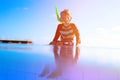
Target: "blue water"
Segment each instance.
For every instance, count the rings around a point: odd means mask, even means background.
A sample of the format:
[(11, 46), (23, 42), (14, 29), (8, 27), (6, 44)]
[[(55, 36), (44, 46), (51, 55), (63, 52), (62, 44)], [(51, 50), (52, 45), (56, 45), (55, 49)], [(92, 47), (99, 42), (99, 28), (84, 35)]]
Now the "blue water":
[(77, 48), (75, 47), (56, 47), (48, 45), (28, 44), (4, 44), (0, 43), (0, 80), (120, 80), (120, 49), (111, 48), (107, 48), (93, 47), (80, 46), (78, 52), (80, 53), (76, 55)]

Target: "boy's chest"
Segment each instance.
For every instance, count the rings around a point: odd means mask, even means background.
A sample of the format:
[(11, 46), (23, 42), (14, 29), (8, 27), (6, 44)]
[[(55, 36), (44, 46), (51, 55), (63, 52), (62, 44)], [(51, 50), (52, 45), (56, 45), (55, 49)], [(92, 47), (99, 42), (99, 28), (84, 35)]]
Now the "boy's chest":
[(60, 30), (59, 29), (60, 34), (64, 35), (73, 34), (74, 32), (73, 28), (71, 27), (73, 26), (68, 26), (66, 27), (62, 26)]

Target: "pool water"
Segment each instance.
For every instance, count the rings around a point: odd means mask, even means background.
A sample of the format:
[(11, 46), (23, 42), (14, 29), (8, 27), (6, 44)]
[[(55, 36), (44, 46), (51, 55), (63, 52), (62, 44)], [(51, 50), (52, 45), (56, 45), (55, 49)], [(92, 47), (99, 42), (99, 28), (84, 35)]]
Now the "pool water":
[(69, 46), (56, 46), (48, 45), (28, 44), (6, 44), (0, 43), (0, 80), (120, 80), (120, 49), (114, 48), (109, 48), (91, 47), (81, 46), (77, 47), (73, 46), (67, 47)]

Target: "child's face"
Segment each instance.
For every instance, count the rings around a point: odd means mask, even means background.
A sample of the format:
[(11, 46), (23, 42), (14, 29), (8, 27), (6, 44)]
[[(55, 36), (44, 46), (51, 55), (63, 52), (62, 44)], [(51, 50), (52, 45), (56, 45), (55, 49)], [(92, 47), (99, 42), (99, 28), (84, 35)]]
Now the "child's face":
[(71, 16), (69, 14), (63, 13), (62, 13), (60, 18), (64, 23), (69, 24), (71, 20)]

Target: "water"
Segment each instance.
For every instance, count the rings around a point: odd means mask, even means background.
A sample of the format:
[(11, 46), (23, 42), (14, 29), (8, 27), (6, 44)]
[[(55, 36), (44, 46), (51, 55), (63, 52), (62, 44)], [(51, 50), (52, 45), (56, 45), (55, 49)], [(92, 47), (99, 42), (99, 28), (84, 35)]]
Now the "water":
[(0, 80), (120, 80), (120, 49), (112, 48), (89, 47), (83, 46), (77, 47), (64, 47), (56, 46), (31, 44), (4, 44), (0, 43)]

